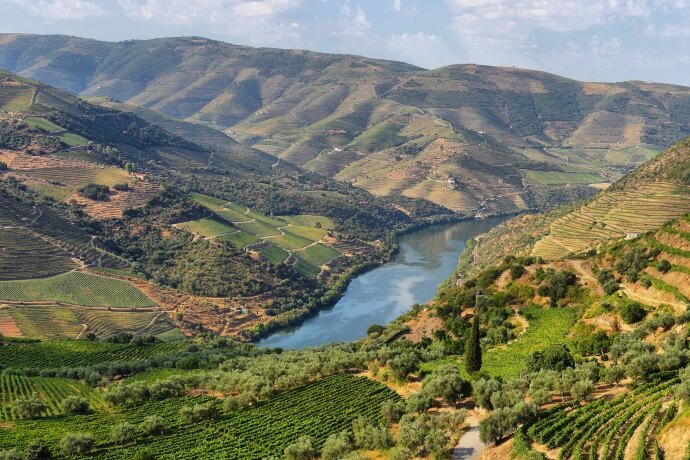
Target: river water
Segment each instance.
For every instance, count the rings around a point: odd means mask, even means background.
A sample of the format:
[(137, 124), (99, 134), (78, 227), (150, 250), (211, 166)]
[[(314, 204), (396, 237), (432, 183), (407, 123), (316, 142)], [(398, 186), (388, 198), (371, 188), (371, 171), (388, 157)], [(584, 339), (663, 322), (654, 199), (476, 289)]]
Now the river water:
[(368, 328), (373, 324), (384, 325), (408, 311), (416, 303), (424, 304), (433, 298), (438, 287), (456, 268), (459, 256), (468, 240), (486, 231), (506, 219), (502, 218), (489, 218), (480, 220), (470, 220), (457, 223), (434, 225), (405, 235), (400, 238), (400, 250), (392, 260), (377, 268), (357, 276), (352, 280), (342, 298), (331, 308), (320, 311), (317, 315), (306, 320), (299, 326), (276, 333), (260, 341), (260, 346), (297, 349), (337, 342), (355, 341), (364, 337)]

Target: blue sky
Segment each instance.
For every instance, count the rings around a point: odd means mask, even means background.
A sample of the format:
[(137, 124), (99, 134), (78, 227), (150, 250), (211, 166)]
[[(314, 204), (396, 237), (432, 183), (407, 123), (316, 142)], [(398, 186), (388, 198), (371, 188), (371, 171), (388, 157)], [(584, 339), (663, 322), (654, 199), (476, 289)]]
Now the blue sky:
[(582, 80), (599, 81), (647, 80), (690, 85), (690, 0), (288, 0), (0, 0), (0, 32), (61, 33), (105, 40), (187, 35), (199, 35), (239, 44), (358, 54), (405, 61), (428, 69), (454, 63), (475, 63), (524, 67), (543, 70)]

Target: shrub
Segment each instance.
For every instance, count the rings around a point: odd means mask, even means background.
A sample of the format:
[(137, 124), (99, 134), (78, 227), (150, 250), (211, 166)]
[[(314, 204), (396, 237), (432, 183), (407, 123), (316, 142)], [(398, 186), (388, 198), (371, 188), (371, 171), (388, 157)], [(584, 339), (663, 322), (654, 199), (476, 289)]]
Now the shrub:
[(199, 422), (205, 420), (210, 420), (216, 418), (218, 414), (216, 407), (210, 403), (203, 405), (196, 405), (192, 407), (188, 406), (185, 406), (182, 408), (180, 413), (183, 420), (187, 422), (192, 423)]
[(155, 456), (153, 452), (150, 448), (144, 448), (138, 451), (137, 451), (133, 458), (133, 460), (155, 460)]
[(343, 458), (353, 450), (352, 440), (347, 432), (340, 432), (342, 433), (332, 434), (326, 439), (321, 452), (321, 458), (324, 460), (338, 460)]
[(672, 267), (672, 265), (668, 260), (664, 259), (660, 261), (659, 261), (657, 265), (657, 269), (661, 272), (663, 273), (667, 273)]
[(89, 411), (89, 407), (88, 402), (85, 398), (78, 396), (69, 396), (63, 400), (62, 405), (63, 410), (68, 413), (73, 414), (81, 414), (85, 413)]
[(316, 452), (313, 446), (312, 439), (308, 436), (301, 436), (296, 442), (286, 447), (284, 451), (285, 460), (311, 460), (316, 458)]
[(52, 454), (48, 444), (45, 440), (39, 438), (35, 440), (30, 444), (28, 446), (25, 452), (25, 460), (49, 460), (52, 458)]
[(129, 184), (125, 182), (126, 183), (118, 183), (113, 185), (113, 189), (119, 191), (128, 191), (130, 188)]
[(143, 432), (150, 435), (160, 435), (164, 432), (165, 426), (164, 419), (157, 415), (152, 415), (144, 419), (140, 426), (142, 431)]
[(381, 334), (385, 329), (384, 326), (377, 324), (372, 324), (367, 330), (367, 334), (370, 335), (374, 334), (377, 335)]
[(641, 321), (645, 317), (647, 312), (639, 303), (635, 302), (628, 302), (621, 307), (620, 311), (621, 317), (624, 322), (628, 324), (632, 324)]
[(22, 457), (18, 452), (16, 448), (11, 448), (13, 449), (5, 450), (0, 450), (0, 460), (22, 460)]
[(99, 201), (107, 201), (110, 191), (108, 186), (91, 183), (89, 183), (79, 189), (78, 192), (83, 196), (89, 199)]
[(39, 398), (38, 394), (34, 393), (29, 397), (22, 397), (15, 400), (13, 404), (14, 413), (19, 418), (33, 418), (37, 417), (46, 410), (46, 404)]
[(60, 442), (60, 449), (65, 456), (87, 455), (93, 448), (94, 444), (94, 439), (92, 435), (88, 433), (70, 433), (63, 437)]
[(137, 431), (135, 426), (129, 423), (125, 422), (113, 426), (111, 430), (111, 440), (117, 444), (125, 444), (134, 440), (137, 435)]
[(562, 344), (553, 344), (544, 351), (543, 352), (539, 351), (534, 352), (528, 357), (527, 366), (528, 372), (533, 373), (543, 370), (563, 371), (567, 368), (572, 368), (575, 364), (574, 360), (567, 347)]
[(593, 383), (589, 380), (580, 380), (574, 384), (571, 390), (571, 394), (574, 399), (578, 401), (587, 401), (594, 391), (595, 388)]

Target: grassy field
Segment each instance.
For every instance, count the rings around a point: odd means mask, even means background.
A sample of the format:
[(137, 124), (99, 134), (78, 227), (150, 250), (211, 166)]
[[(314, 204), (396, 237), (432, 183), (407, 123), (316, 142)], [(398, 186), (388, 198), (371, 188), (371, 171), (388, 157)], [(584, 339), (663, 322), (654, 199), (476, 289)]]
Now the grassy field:
[(125, 281), (93, 275), (81, 272), (71, 272), (49, 278), (15, 281), (0, 281), (0, 300), (19, 302), (34, 302), (49, 301), (88, 306), (151, 307), (156, 306), (155, 302), (131, 284)]
[(24, 122), (30, 125), (43, 129), (47, 131), (54, 131), (62, 129), (61, 127), (41, 117), (25, 117)]
[(565, 184), (586, 184), (602, 182), (602, 177), (592, 174), (584, 173), (549, 171), (543, 171), (527, 170), (529, 171), (524, 171), (529, 181), (534, 184), (548, 185)]
[(179, 225), (182, 228), (192, 233), (198, 234), (204, 237), (209, 238), (222, 234), (236, 231), (237, 229), (223, 219), (216, 216), (210, 217), (199, 220), (186, 222)]
[(216, 239), (223, 241), (227, 241), (239, 248), (243, 248), (249, 244), (250, 244), (255, 242), (259, 240), (253, 235), (247, 232), (241, 230), (223, 235), (221, 235)]
[(60, 138), (64, 143), (72, 147), (85, 145), (88, 143), (88, 139), (84, 138), (84, 137), (74, 133), (66, 133), (62, 135), (61, 134)]
[(259, 253), (264, 257), (276, 263), (281, 263), (285, 261), (289, 255), (288, 252), (277, 246), (278, 245), (270, 244), (266, 246), (259, 249)]
[(313, 215), (290, 215), (288, 216), (280, 216), (280, 219), (292, 225), (297, 226), (315, 228), (320, 224), (320, 227), (323, 229), (333, 228), (334, 224), (332, 220), (327, 217), (323, 216)]
[(3, 86), (0, 92), (0, 111), (10, 112), (21, 111), (27, 108), (30, 104), (33, 92), (33, 88), (26, 86)]
[(316, 244), (296, 253), (300, 259), (302, 259), (315, 266), (320, 266), (339, 256), (339, 252), (329, 247), (320, 244)]

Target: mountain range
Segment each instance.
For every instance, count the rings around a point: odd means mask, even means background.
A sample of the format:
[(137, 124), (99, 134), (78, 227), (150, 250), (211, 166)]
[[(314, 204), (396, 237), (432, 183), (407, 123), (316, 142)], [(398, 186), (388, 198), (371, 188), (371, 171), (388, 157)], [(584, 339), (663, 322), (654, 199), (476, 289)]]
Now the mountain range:
[(538, 71), (461, 64), (429, 70), (402, 63), (355, 56), (240, 46), (197, 37), (136, 40), (114, 43), (64, 36), (4, 34), (0, 36), (0, 67), (81, 95), (95, 103), (141, 112), (165, 114), (170, 131), (185, 129), (182, 121), (205, 125), (225, 134), (243, 145), (316, 173), (350, 183), (380, 196), (397, 195), (424, 198), (460, 213), (494, 213), (538, 209), (591, 194), (591, 186), (604, 187), (690, 132), (690, 88), (637, 81), (614, 83), (581, 82)]

